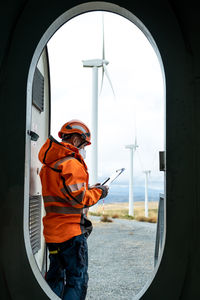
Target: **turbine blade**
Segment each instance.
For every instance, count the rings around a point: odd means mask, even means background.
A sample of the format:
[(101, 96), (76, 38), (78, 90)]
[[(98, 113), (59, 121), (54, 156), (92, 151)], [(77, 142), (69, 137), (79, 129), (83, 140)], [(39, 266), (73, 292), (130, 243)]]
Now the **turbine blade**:
[(102, 91), (103, 86), (104, 74), (104, 69), (102, 65), (102, 73), (101, 86), (99, 94), (100, 95)]
[(104, 31), (104, 15), (102, 12), (102, 60), (105, 60), (105, 46)]
[(105, 64), (103, 64), (103, 68), (106, 75), (110, 84), (114, 97), (115, 97), (115, 94), (112, 83), (110, 78)]
[(137, 140), (137, 136), (135, 134), (135, 146), (138, 147)]
[[(102, 60), (105, 60), (105, 48), (104, 33), (104, 15), (102, 11)], [(99, 97), (102, 91), (104, 78), (104, 69), (102, 64), (102, 73), (101, 86), (99, 94)]]

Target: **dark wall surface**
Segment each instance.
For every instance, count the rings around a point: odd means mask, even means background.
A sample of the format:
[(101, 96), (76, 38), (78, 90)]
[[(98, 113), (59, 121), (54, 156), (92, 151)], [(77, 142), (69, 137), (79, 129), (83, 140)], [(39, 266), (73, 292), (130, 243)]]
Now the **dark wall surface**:
[[(200, 158), (200, 117), (200, 24), (199, 11), (196, 1), (139, 0), (123, 1), (116, 0), (111, 2), (130, 11), (140, 19), (151, 33), (157, 45), (161, 55), (164, 67), (166, 82), (166, 223), (166, 241), (162, 260), (154, 280), (141, 299), (156, 299), (160, 300), (179, 299), (183, 300), (200, 299), (200, 262), (199, 258), (200, 248), (200, 187), (199, 182)], [(29, 263), (26, 252), (23, 229), (24, 195), (25, 146), (26, 124), (26, 100), (27, 80), (29, 69), (34, 52), (41, 38), (50, 25), (63, 13), (74, 6), (86, 1), (44, 0), (26, 0), (1, 1), (0, 6), (1, 41), (0, 46), (0, 98), (1, 112), (0, 125), (1, 142), (0, 157), (1, 163), (0, 200), (0, 277), (1, 299), (21, 300), (26, 299), (48, 299), (36, 280)]]

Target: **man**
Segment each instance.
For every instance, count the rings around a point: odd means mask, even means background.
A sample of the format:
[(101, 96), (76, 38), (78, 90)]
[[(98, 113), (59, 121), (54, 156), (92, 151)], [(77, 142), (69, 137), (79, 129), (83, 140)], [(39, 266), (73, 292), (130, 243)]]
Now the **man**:
[(49, 250), (50, 266), (46, 276), (46, 280), (52, 289), (61, 299), (70, 300), (82, 300), (86, 297), (88, 278), (87, 270), (88, 266), (88, 258), (87, 243), (86, 239), (92, 230), (92, 224), (84, 214), (84, 210), (95, 204), (101, 199), (107, 196), (108, 191), (108, 187), (97, 184), (89, 188), (88, 182), (89, 178), (86, 165), (83, 158), (84, 154), (85, 146), (90, 145), (91, 135), (87, 126), (82, 122), (78, 120), (71, 120), (63, 125), (58, 134), (62, 141), (60, 143), (50, 136), (40, 150), (39, 155), (39, 159), (43, 164), (40, 175), (42, 186), (42, 192), (46, 214), (43, 220), (44, 229), (43, 233)]

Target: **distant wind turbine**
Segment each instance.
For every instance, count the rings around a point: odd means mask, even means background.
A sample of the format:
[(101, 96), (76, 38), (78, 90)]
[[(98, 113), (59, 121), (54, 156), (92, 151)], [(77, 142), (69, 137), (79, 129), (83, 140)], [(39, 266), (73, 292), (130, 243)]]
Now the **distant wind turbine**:
[(92, 118), (91, 135), (92, 142), (91, 155), (92, 157), (91, 162), (90, 181), (91, 184), (95, 184), (98, 180), (98, 95), (99, 97), (98, 88), (98, 68), (102, 67), (102, 75), (101, 88), (100, 93), (101, 91), (103, 86), (104, 74), (106, 75), (114, 95), (115, 95), (113, 87), (106, 67), (109, 63), (105, 58), (105, 51), (104, 30), (104, 20), (102, 15), (102, 35), (103, 39), (102, 46), (102, 59), (83, 60), (83, 67), (88, 67), (92, 68)]
[(133, 168), (134, 154), (138, 146), (137, 143), (137, 139), (135, 136), (135, 143), (130, 145), (126, 145), (125, 148), (130, 150), (130, 162), (129, 179), (129, 214), (130, 216), (134, 216), (134, 203), (133, 186)]

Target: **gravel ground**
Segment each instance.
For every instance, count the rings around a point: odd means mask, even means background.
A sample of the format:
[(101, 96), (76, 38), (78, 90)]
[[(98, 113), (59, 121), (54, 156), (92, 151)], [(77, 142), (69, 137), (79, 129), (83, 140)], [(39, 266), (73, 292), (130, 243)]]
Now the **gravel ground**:
[(89, 257), (89, 283), (87, 296), (86, 300), (128, 300), (133, 299), (136, 294), (142, 289), (150, 277), (154, 268), (154, 255), (156, 231), (156, 224), (147, 223), (130, 220), (126, 220), (114, 219), (112, 223), (102, 223), (99, 218), (90, 216), (90, 218), (94, 226), (93, 231), (88, 239)]

